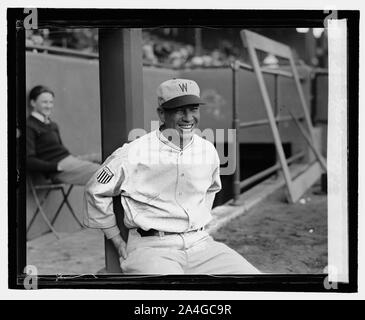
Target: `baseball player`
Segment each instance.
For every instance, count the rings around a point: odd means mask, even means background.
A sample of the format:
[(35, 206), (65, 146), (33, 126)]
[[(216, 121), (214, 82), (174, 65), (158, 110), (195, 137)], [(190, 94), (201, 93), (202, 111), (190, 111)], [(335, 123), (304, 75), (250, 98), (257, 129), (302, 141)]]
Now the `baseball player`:
[[(157, 89), (158, 106), (157, 111), (162, 124), (160, 128), (124, 145), (112, 154), (90, 180), (85, 189), (84, 224), (89, 227), (102, 229), (106, 237), (112, 240), (121, 258), (121, 268), (124, 273), (159, 274), (254, 274), (260, 272), (239, 254), (222, 243), (217, 242), (203, 229), (211, 219), (211, 211), (215, 195), (221, 188), (219, 169), (219, 157), (213, 144), (195, 134), (194, 129), (198, 127), (200, 116), (199, 107), (204, 104), (200, 97), (200, 89), (195, 81), (184, 79), (173, 79), (163, 82)], [(113, 207), (112, 196), (121, 195), (121, 201), (125, 212), (124, 223), (129, 230), (127, 244), (123, 241), (116, 223)]]

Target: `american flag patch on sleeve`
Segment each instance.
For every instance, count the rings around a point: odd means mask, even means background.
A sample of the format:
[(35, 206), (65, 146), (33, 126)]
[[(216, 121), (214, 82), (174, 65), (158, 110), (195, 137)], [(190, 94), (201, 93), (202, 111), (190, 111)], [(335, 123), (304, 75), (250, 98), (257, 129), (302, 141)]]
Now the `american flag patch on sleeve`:
[(107, 166), (104, 166), (97, 176), (97, 181), (100, 183), (106, 184), (107, 183), (111, 180), (114, 175)]

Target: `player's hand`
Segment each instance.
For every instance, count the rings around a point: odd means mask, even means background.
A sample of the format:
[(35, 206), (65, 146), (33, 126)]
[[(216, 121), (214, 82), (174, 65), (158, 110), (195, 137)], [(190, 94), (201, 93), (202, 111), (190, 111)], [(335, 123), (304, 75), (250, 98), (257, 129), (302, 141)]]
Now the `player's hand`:
[(117, 250), (119, 257), (126, 259), (127, 255), (126, 250), (126, 244), (125, 242), (119, 234), (118, 235), (114, 237), (111, 239), (114, 245)]
[(119, 247), (117, 248), (119, 256), (120, 257), (124, 259), (128, 258), (127, 257), (126, 246), (126, 244), (123, 240), (119, 245)]

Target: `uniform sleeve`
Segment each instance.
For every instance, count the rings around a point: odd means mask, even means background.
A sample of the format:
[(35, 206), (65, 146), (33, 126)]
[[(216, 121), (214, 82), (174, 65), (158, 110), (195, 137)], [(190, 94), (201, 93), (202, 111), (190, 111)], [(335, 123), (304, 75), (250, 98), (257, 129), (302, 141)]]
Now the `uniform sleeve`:
[(125, 166), (124, 147), (118, 149), (109, 157), (106, 160), (88, 182), (85, 187), (84, 198), (84, 225), (91, 228), (95, 228), (116, 230), (117, 225), (115, 215), (113, 209), (113, 197), (120, 194), (126, 181), (127, 177)]
[(212, 178), (212, 182), (210, 186), (207, 191), (206, 198), (206, 203), (209, 209), (211, 210), (214, 202), (215, 194), (220, 191), (222, 186), (221, 187), (220, 170), (220, 160), (218, 155), (215, 149), (214, 150), (214, 155), (215, 159), (213, 169)]

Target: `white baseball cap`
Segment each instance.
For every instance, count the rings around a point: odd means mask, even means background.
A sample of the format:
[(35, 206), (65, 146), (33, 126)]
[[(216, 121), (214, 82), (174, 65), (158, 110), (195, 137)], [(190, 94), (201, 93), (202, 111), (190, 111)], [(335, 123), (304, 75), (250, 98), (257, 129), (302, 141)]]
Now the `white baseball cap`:
[(161, 83), (157, 90), (158, 104), (161, 107), (165, 109), (172, 109), (186, 105), (197, 104), (205, 104), (200, 98), (200, 90), (198, 85), (195, 81), (186, 79), (174, 79), (176, 78)]

